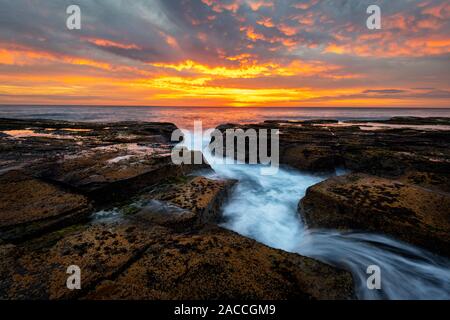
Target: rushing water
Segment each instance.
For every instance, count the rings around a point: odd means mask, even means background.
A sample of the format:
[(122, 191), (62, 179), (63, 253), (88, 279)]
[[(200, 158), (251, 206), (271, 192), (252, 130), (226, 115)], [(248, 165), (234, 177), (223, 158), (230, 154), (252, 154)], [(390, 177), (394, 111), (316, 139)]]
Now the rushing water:
[[(434, 255), (426, 251), (382, 235), (363, 233), (345, 233), (333, 230), (310, 230), (302, 222), (297, 211), (298, 202), (305, 194), (306, 188), (327, 178), (281, 168), (275, 176), (264, 176), (260, 174), (260, 165), (237, 164), (231, 165), (217, 164), (206, 148), (202, 151), (216, 172), (209, 177), (237, 179), (239, 182), (227, 204), (222, 208), (225, 220), (224, 227), (272, 247), (314, 258), (323, 262), (349, 270), (353, 275), (356, 293), (359, 299), (450, 299), (450, 260)], [(381, 290), (368, 290), (367, 285), (367, 267), (375, 264), (381, 268)], [(194, 144), (191, 137), (185, 140), (185, 145), (191, 148)], [(203, 141), (204, 146), (209, 141)]]

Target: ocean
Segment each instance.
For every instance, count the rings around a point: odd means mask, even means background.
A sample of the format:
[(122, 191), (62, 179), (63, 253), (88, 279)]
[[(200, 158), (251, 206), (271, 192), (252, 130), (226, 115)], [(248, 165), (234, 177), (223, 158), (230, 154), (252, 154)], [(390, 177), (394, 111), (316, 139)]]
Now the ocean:
[(0, 118), (30, 119), (48, 119), (74, 121), (101, 122), (134, 121), (165, 122), (175, 123), (179, 128), (192, 129), (194, 121), (202, 121), (204, 128), (212, 128), (225, 123), (254, 123), (266, 120), (302, 120), (322, 118), (327, 119), (347, 120), (352, 119), (385, 119), (396, 116), (439, 117), (450, 117), (450, 109), (398, 108), (274, 108), (224, 107), (148, 107), (73, 106), (0, 106)]

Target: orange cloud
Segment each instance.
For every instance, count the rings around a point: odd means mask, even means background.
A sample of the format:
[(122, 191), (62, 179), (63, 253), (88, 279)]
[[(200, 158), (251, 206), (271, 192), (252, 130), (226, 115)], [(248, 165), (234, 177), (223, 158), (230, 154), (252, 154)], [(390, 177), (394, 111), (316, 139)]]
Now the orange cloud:
[[(346, 54), (364, 57), (383, 57), (387, 58), (392, 57), (419, 57), (433, 55), (438, 55), (450, 53), (450, 38), (418, 38), (406, 39), (400, 42), (394, 41), (386, 41), (386, 38), (382, 38), (378, 36), (374, 35), (372, 36), (363, 36), (362, 39), (368, 41), (364, 43), (336, 44), (331, 44), (325, 47), (324, 52), (337, 54), (341, 55)], [(370, 43), (370, 38), (376, 39), (378, 40)]]
[(134, 44), (127, 44), (119, 43), (114, 41), (103, 39), (88, 38), (85, 40), (91, 43), (97, 45), (95, 46), (106, 47), (110, 47), (124, 49), (128, 50), (132, 49), (136, 49), (137, 50), (141, 49), (140, 47)]
[(284, 34), (287, 36), (292, 36), (296, 34), (297, 34), (297, 28), (293, 27), (284, 24), (280, 24), (282, 25), (277, 26), (278, 30), (279, 30)]
[(262, 7), (273, 7), (274, 5), (272, 1), (262, 0), (250, 0), (248, 3), (250, 7), (253, 11), (257, 11)]
[(292, 6), (298, 9), (307, 10), (309, 9), (318, 3), (319, 0), (312, 0), (310, 1), (301, 3), (297, 3)]
[(427, 6), (421, 11), (425, 14), (431, 15), (438, 18), (445, 19), (449, 19), (450, 17), (450, 3), (446, 1), (443, 1), (445, 2), (435, 5)]
[(260, 25), (262, 25), (268, 28), (270, 28), (274, 27), (274, 24), (271, 18), (269, 17), (262, 17), (256, 22)]
[(210, 7), (211, 7), (211, 9), (217, 13), (221, 13), (225, 10), (230, 11), (236, 13), (240, 6), (240, 1), (236, 0), (234, 2), (230, 3), (223, 3), (217, 0), (202, 0), (202, 2)]
[(240, 28), (241, 32), (245, 32), (248, 39), (253, 40), (251, 41), (262, 40), (266, 40), (266, 38), (263, 34), (256, 32), (254, 27), (252, 26), (244, 26)]
[(280, 76), (286, 77), (299, 75), (306, 76), (320, 76), (320, 74), (327, 76), (331, 76), (331, 72), (339, 70), (339, 67), (319, 62), (304, 62), (296, 60), (285, 66), (275, 63), (267, 63), (259, 64), (255, 62), (249, 63), (245, 63), (251, 56), (245, 54), (228, 58), (228, 60), (239, 61), (242, 63), (239, 67), (233, 67), (217, 66), (213, 67), (190, 60), (185, 61), (177, 64), (163, 63), (154, 63), (150, 65), (165, 69), (171, 69), (180, 72), (189, 72), (196, 75), (209, 76), (213, 76), (217, 78), (242, 79), (249, 79), (261, 77)]

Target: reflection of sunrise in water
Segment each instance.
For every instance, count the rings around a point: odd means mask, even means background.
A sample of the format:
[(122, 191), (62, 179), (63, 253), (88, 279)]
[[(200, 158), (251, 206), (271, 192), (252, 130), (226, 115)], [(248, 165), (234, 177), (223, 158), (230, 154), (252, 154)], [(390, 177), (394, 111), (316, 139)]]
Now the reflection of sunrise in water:
[(450, 116), (450, 109), (418, 109), (394, 108), (390, 109), (384, 108), (211, 108), (199, 107), (195, 108), (137, 107), (90, 107), (62, 106), (0, 106), (0, 117), (5, 118), (40, 119), (47, 119), (96, 122), (127, 121), (172, 122), (181, 128), (192, 129), (195, 121), (201, 120), (204, 128), (211, 128), (223, 123), (254, 123), (269, 120), (296, 120), (326, 118), (342, 120), (351, 119), (383, 119), (395, 116), (419, 116), (442, 117)]

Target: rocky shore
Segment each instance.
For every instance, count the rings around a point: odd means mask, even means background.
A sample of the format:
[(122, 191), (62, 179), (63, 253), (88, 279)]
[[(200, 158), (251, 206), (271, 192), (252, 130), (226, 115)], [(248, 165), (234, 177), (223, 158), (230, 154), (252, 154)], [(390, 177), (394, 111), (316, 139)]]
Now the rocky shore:
[(309, 228), (320, 228), (372, 232), (386, 235), (426, 249), (439, 255), (450, 257), (450, 118), (431, 118), (397, 117), (387, 120), (371, 121), (357, 120), (345, 122), (330, 120), (284, 121), (268, 121), (254, 125), (222, 125), (218, 129), (225, 133), (225, 129), (278, 129), (280, 133), (280, 163), (306, 172), (333, 174), (339, 168), (349, 173), (339, 177), (333, 177), (308, 189), (304, 198), (299, 200), (299, 214)]
[[(169, 154), (174, 146), (169, 137), (176, 126), (168, 123), (143, 123), (131, 122), (96, 124), (41, 120), (22, 120), (0, 119), (0, 299), (238, 299), (354, 299), (352, 276), (347, 272), (303, 256), (270, 248), (217, 226), (221, 218), (221, 207), (235, 184), (234, 180), (212, 180), (201, 176), (200, 172), (211, 171), (209, 165), (174, 165)], [(72, 265), (79, 266), (82, 272), (82, 290), (69, 290), (66, 285), (67, 268)]]
[[(348, 272), (300, 255), (273, 249), (220, 227), (221, 209), (237, 180), (213, 180), (201, 175), (212, 170), (209, 165), (174, 165), (169, 154), (175, 145), (169, 140), (175, 125), (168, 123), (149, 123), (131, 122), (95, 124), (44, 120), (22, 120), (0, 119), (0, 299), (320, 299), (355, 299), (353, 280)], [(299, 200), (299, 216), (309, 227), (348, 230), (359, 230), (384, 234), (444, 256), (450, 257), (450, 119), (442, 118), (394, 118), (386, 121), (354, 121), (343, 123), (328, 120), (292, 121), (271, 121), (250, 125), (222, 125), (219, 130), (257, 128), (280, 129), (280, 164), (312, 173), (328, 173), (331, 178), (308, 189), (305, 197)], [(66, 288), (67, 268), (76, 264), (82, 271), (82, 289), (73, 291)], [(346, 169), (347, 175), (333, 176), (336, 169)]]

